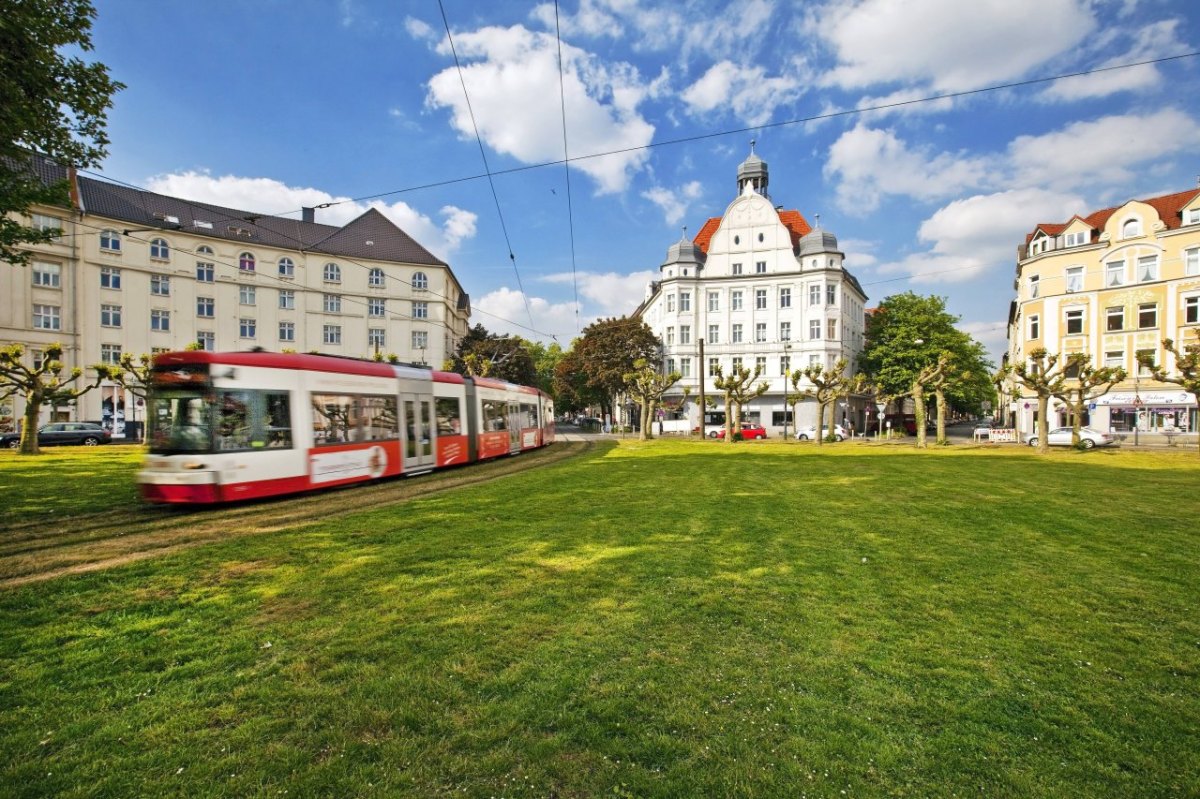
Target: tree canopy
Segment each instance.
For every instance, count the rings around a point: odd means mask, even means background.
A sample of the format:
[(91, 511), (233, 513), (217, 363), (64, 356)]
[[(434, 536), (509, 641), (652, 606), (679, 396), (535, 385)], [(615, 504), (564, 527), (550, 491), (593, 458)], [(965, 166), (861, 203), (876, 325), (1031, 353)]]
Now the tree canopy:
[(538, 373), (527, 342), (520, 337), (490, 333), (480, 324), (476, 324), (460, 342), (449, 365), (451, 370), (465, 375), (489, 377), (523, 385), (538, 385)]
[(586, 378), (585, 385), (605, 410), (610, 410), (611, 398), (626, 387), (626, 376), (636, 370), (635, 363), (642, 359), (656, 368), (661, 365), (661, 341), (641, 319), (621, 317), (598, 320), (584, 329), (581, 337), (575, 341), (573, 363)]
[(88, 64), (73, 53), (92, 51), (91, 27), (95, 12), (89, 0), (5, 0), (0, 13), (0, 115), (0, 260), (25, 265), (30, 257), (25, 245), (50, 241), (58, 231), (38, 229), (22, 224), (10, 215), (27, 215), (33, 205), (69, 206), (69, 188), (66, 181), (46, 185), (32, 166), (31, 150), (71, 167), (96, 167), (107, 153), (106, 114), (112, 103), (112, 95), (124, 86), (110, 78), (107, 67), (99, 63)]

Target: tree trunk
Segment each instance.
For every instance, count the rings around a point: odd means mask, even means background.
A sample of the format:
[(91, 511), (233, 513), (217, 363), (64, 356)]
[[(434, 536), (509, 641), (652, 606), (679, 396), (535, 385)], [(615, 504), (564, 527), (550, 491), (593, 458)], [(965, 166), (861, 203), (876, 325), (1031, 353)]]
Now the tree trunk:
[(825, 430), (825, 413), (826, 407), (825, 403), (818, 399), (818, 417), (816, 422), (815, 435), (816, 441), (819, 446), (824, 444)]
[(729, 444), (733, 443), (733, 419), (732, 414), (733, 406), (730, 396), (726, 393), (725, 402), (725, 414), (726, 418), (725, 427), (725, 442)]
[(648, 402), (644, 402), (641, 407), (640, 417), (641, 421), (639, 436), (639, 440), (646, 441), (651, 437), (648, 421), (652, 412), (652, 405)]
[(1072, 431), (1072, 443), (1074, 447), (1078, 447), (1081, 441), (1082, 415), (1084, 407), (1084, 400), (1081, 395), (1079, 399), (1071, 404), (1073, 414)]
[(26, 403), (23, 416), (20, 444), (20, 453), (24, 455), (35, 455), (40, 454), (37, 436), (40, 399), (31, 391), (25, 395)]
[(935, 397), (937, 412), (936, 435), (936, 444), (941, 445), (947, 445), (947, 440), (945, 430), (945, 397), (943, 388), (940, 387), (935, 390)]
[(923, 392), (923, 386), (919, 383), (914, 383), (912, 393), (915, 408), (916, 426), (917, 448), (925, 448), (927, 444), (926, 440), (925, 425), (925, 412)]
[(1041, 454), (1049, 454), (1048, 434), (1049, 430), (1048, 419), (1049, 397), (1045, 396), (1038, 396), (1038, 422), (1037, 426), (1038, 436), (1038, 444), (1037, 451)]

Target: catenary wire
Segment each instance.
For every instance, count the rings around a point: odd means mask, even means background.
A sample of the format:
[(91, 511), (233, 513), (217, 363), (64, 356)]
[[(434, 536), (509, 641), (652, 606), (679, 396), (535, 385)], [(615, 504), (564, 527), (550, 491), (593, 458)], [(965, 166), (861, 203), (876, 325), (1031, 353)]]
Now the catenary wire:
[(580, 333), (580, 326), (576, 251), (574, 227), (572, 193), (570, 173), (570, 159), (568, 142), (562, 47), (558, 0), (554, 2), (559, 81), (564, 161), (564, 171), (566, 186), (572, 277), (572, 283), (574, 294), (574, 311), (576, 326), (576, 333)]

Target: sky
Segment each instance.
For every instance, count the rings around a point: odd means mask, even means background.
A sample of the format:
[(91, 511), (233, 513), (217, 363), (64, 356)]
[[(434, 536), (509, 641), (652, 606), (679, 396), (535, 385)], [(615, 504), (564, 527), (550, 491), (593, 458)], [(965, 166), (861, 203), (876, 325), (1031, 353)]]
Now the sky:
[(300, 207), (320, 205), (317, 221), (341, 225), (374, 205), (451, 267), (473, 302), (472, 324), (566, 347), (590, 321), (633, 313), (671, 245), (723, 211), (736, 197), (736, 170), (752, 147), (769, 166), (771, 199), (835, 234), (872, 307), (894, 292), (936, 294), (996, 359), (1002, 351), (1018, 246), (1038, 222), (1058, 222), (1133, 199), (1186, 190), (1200, 180), (1200, 56), (1055, 80), (1046, 78), (1200, 52), (1200, 4), (1170, 0), (734, 0), (527, 0), (207, 0), (203, 3), (98, 0), (92, 52), (125, 85), (108, 117), (111, 148), (98, 174), (153, 191), (260, 213), (298, 215)]

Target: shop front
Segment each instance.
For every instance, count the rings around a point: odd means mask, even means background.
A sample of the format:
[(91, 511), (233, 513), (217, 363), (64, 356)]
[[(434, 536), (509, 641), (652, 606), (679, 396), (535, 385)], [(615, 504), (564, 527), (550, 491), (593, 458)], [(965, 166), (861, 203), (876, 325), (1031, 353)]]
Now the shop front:
[(1158, 390), (1138, 392), (1112, 392), (1097, 399), (1089, 406), (1093, 427), (1111, 432), (1131, 432), (1135, 430), (1154, 433), (1189, 432), (1197, 429), (1197, 407), (1194, 397), (1187, 392)]

